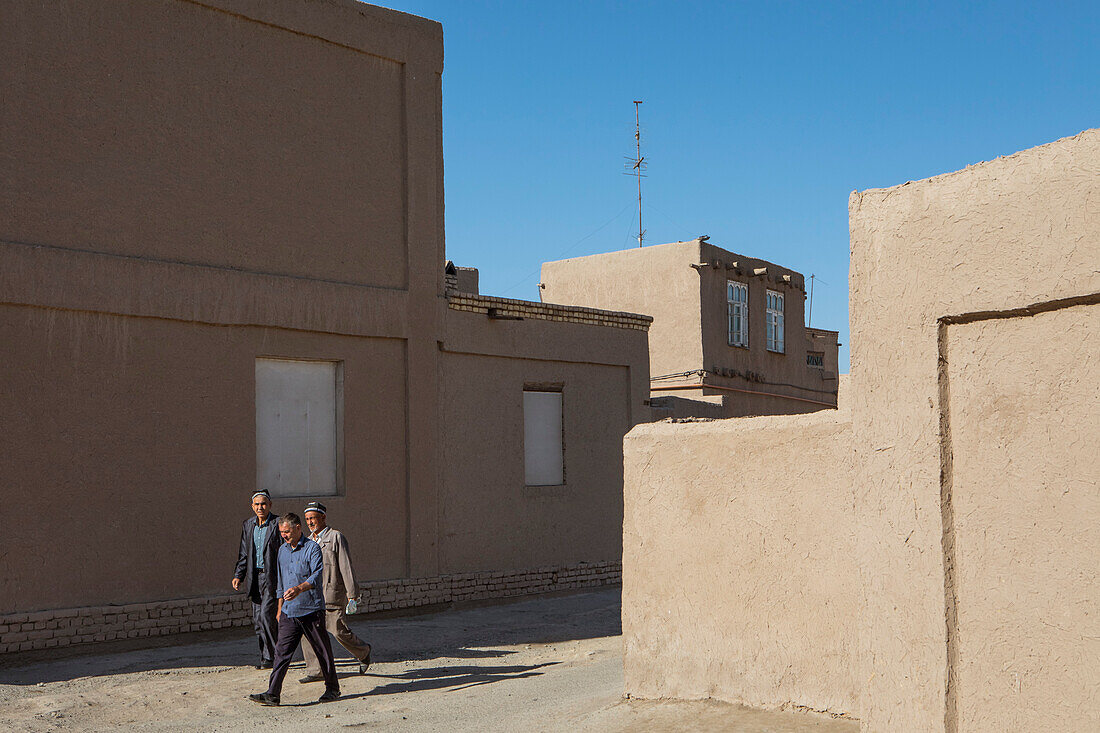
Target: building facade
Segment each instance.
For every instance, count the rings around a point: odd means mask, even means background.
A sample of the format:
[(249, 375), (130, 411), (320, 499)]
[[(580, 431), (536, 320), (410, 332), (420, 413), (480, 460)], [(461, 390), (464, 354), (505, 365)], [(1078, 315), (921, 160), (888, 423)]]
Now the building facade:
[(298, 511), (312, 497), (323, 497), (333, 522), (350, 538), (357, 568), (368, 583), (368, 609), (399, 607), (616, 581), (621, 547), (621, 436), (647, 414), (646, 318), (460, 296), (445, 286), (441, 128), (442, 30), (435, 22), (346, 0), (214, 0), (202, 4), (180, 0), (44, 3), (18, 0), (0, 8), (0, 336), (5, 355), (0, 368), (0, 437), (7, 455), (0, 468), (0, 497), (32, 520), (12, 523), (0, 586), (0, 652), (245, 624), (245, 598), (229, 591), (241, 521), (256, 486), (272, 491), (275, 512)]
[(702, 239), (645, 247), (545, 263), (542, 269), (542, 293), (544, 301), (649, 314), (654, 318), (650, 336), (651, 395), (655, 418), (688, 416), (713, 417), (799, 413), (836, 407), (838, 332), (807, 328), (804, 323), (805, 283), (801, 274), (773, 263), (729, 252)]

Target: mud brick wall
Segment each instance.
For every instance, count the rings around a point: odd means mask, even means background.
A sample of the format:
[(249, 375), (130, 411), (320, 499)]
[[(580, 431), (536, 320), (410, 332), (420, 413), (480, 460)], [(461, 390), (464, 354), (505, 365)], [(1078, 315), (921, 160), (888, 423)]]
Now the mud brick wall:
[[(109, 641), (194, 632), (249, 625), (251, 621), (251, 604), (243, 594), (121, 605), (63, 609), (0, 616), (0, 654)], [(431, 577), (394, 579), (368, 582), (361, 585), (363, 604), (360, 613), (396, 610), (461, 601), (501, 598), (617, 584), (621, 583), (621, 563), (616, 561), (545, 567), (514, 571), (466, 573)]]

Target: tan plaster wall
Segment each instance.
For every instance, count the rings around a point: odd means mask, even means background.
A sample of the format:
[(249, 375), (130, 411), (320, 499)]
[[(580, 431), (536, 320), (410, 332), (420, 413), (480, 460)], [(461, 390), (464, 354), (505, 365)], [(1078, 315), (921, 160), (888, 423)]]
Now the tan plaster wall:
[(699, 242), (683, 242), (659, 245), (544, 263), (541, 271), (542, 301), (643, 314), (654, 318), (650, 331), (649, 371), (654, 376), (683, 372), (702, 368), (699, 276), (689, 265), (700, 262)]
[[(5, 344), (4, 400), (0, 400), (0, 441), (5, 447), (3, 482), (6, 505), (34, 522), (11, 522), (0, 587), (0, 612), (179, 598), (227, 592), (241, 527), (255, 480), (255, 357), (260, 356), (336, 359), (344, 361), (345, 493), (340, 497), (324, 497), (333, 520), (351, 539), (357, 570), (364, 579), (401, 576), (405, 567), (405, 342), (395, 339), (360, 338), (258, 327), (230, 327), (16, 306), (0, 306), (0, 342)], [(274, 511), (300, 510), (308, 499), (275, 499)]]
[[(443, 248), (441, 120), (442, 32), (433, 22), (351, 1), (243, 0), (117, 2), (19, 0), (0, 6), (0, 233), (0, 298), (5, 359), (0, 364), (4, 441), (10, 459), (0, 463), (0, 496), (9, 504), (29, 495), (37, 516), (72, 542), (42, 544), (12, 560), (33, 561), (50, 583), (30, 582), (22, 569), (8, 576), (2, 608), (12, 610), (171, 599), (226, 591), (255, 473), (254, 358), (262, 355), (344, 360), (346, 496), (327, 499), (333, 524), (348, 533), (364, 578), (438, 575), (439, 381)], [(106, 562), (106, 546), (85, 553), (94, 522), (108, 523), (117, 562)], [(303, 501), (279, 501), (275, 510), (300, 509)]]
[(1100, 730), (1100, 613), (1100, 579), (1096, 573), (1100, 550), (1100, 333), (1099, 303), (1061, 309), (1028, 317), (949, 325), (947, 336), (953, 512), (957, 623), (957, 705), (959, 730), (981, 732), (1058, 730), (1071, 731)]
[[(953, 588), (960, 593), (958, 610), (965, 609), (966, 590), (947, 571), (943, 557), (953, 551), (944, 530), (961, 514), (952, 503), (950, 451), (944, 449), (942, 417), (953, 415), (953, 391), (941, 391), (941, 338), (947, 338), (958, 363), (954, 329), (944, 318), (1022, 308), (1030, 304), (1100, 294), (1100, 129), (948, 174), (894, 188), (854, 193), (850, 199), (853, 426), (860, 480), (856, 484), (861, 558), (867, 606), (862, 618), (863, 678), (866, 682), (862, 716), (865, 731), (969, 730), (959, 720), (971, 721), (965, 679), (966, 642), (948, 608)], [(1061, 369), (1089, 370), (1070, 356), (1082, 348), (1050, 332), (1040, 343), (1026, 340), (1015, 324), (995, 327), (1009, 343), (1043, 349), (1039, 354), (1020, 355), (1023, 366), (984, 360), (981, 368), (994, 379), (999, 369), (1017, 375), (1034, 358), (1045, 376), (1035, 387), (1040, 395), (1055, 380), (1072, 378)], [(1016, 569), (1033, 562), (1033, 538), (1025, 537), (1021, 547), (967, 555), (967, 543), (978, 535), (960, 535), (960, 561), (991, 567), (1011, 557)], [(988, 404), (986, 419), (1039, 404), (1031, 397)], [(1069, 422), (1063, 427), (1068, 441), (1088, 441), (1087, 423)], [(975, 492), (996, 497), (1002, 477), (991, 470)], [(1078, 454), (1077, 475), (1093, 475), (1097, 452)], [(1029, 654), (1043, 653), (1021, 638), (1014, 651), (1021, 666)], [(1015, 598), (1023, 617), (1041, 612), (1027, 596)], [(1086, 320), (1087, 331), (1073, 340), (1093, 344), (1097, 319)], [(1036, 434), (1019, 447), (1042, 451), (1045, 438)], [(1031, 698), (1018, 698), (1013, 714), (1027, 717)], [(1062, 694), (1057, 684), (1039, 686), (1049, 691), (1046, 706)], [(1047, 479), (1057, 475), (1040, 466), (1023, 473)], [(948, 690), (949, 631), (955, 667)], [(989, 452), (973, 459), (990, 468), (996, 466)], [(1051, 510), (1070, 529), (1078, 527), (1058, 509)], [(1053, 487), (1035, 486), (1035, 490), (1058, 497)], [(1039, 424), (1057, 419), (1040, 411)], [(949, 361), (944, 367), (952, 377), (957, 373)], [(1095, 380), (1085, 393), (1095, 395)], [(1094, 568), (1099, 558), (1086, 554)]]
[[(440, 494), (440, 563), (445, 573), (546, 566), (573, 562), (621, 559), (623, 468), (622, 438), (634, 423), (648, 419), (648, 380), (645, 330), (535, 320), (493, 320), (482, 314), (448, 310), (443, 365), (444, 430), (443, 477)], [(565, 485), (555, 487), (524, 486), (523, 395), (524, 384), (562, 384), (563, 395)]]
[(803, 707), (839, 713), (857, 712), (860, 686), (856, 619), (860, 602), (853, 506), (851, 416), (834, 410), (794, 417), (764, 417), (685, 424), (655, 423), (635, 427), (625, 439), (625, 485), (623, 618), (625, 691), (634, 697), (715, 698), (761, 707)]
[[(405, 95), (403, 59), (382, 57), (375, 46), (361, 43), (382, 30), (370, 27), (366, 38), (320, 40), (305, 33), (342, 18), (363, 28), (370, 20), (358, 16), (355, 2), (315, 9), (302, 29), (262, 26), (230, 13), (251, 7), (268, 17), (296, 3), (279, 0), (266, 9), (255, 3), (225, 3), (225, 11), (179, 0), (119, 0), (109, 3), (64, 0), (58, 3), (5, 2), (2, 46), (12, 64), (3, 75), (0, 139), (4, 139), (5, 225), (0, 233), (6, 240), (398, 288), (406, 287)], [(437, 56), (438, 38), (427, 32), (405, 53)]]

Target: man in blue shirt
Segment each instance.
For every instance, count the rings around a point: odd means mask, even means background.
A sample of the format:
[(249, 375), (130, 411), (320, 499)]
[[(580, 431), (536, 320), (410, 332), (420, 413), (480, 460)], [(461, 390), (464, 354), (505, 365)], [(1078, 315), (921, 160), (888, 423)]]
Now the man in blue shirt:
[(325, 626), (325, 604), (321, 591), (323, 568), (323, 554), (318, 544), (303, 535), (300, 518), (295, 513), (288, 513), (279, 519), (279, 531), (284, 543), (279, 549), (277, 562), (278, 628), (274, 663), (267, 692), (249, 695), (251, 700), (264, 705), (279, 705), (281, 688), (293, 654), (304, 635), (317, 657), (326, 685), (326, 692), (317, 700), (323, 703), (337, 700), (340, 696), (339, 682), (336, 673), (334, 659)]

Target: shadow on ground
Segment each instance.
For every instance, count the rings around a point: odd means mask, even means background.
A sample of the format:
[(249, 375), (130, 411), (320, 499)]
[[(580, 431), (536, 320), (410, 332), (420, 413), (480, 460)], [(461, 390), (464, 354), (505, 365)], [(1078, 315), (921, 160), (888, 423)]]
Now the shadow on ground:
[[(491, 605), (480, 604), (406, 616), (378, 616), (350, 617), (349, 624), (359, 637), (372, 644), (374, 662), (434, 659), (480, 659), (503, 658), (515, 652), (494, 647), (541, 644), (621, 635), (619, 586), (562, 595), (562, 603), (546, 604), (534, 599), (515, 599)], [(257, 642), (250, 627), (150, 640), (139, 646), (135, 643), (98, 645), (8, 658), (0, 672), (0, 684), (29, 685), (88, 677), (173, 670), (254, 666), (258, 660)], [(430, 680), (416, 677), (384, 685), (368, 694), (380, 695), (432, 687), (467, 687), (509, 678), (537, 675), (537, 667), (442, 667), (415, 670), (408, 675), (435, 674)], [(341, 677), (351, 676), (354, 662), (341, 647), (333, 642)], [(302, 666), (300, 662), (292, 668), (291, 675)]]

